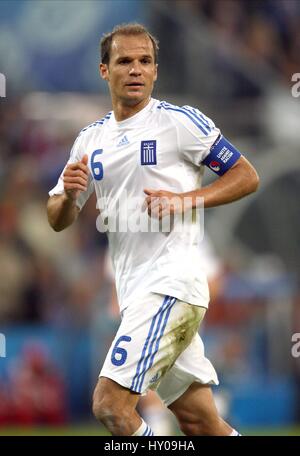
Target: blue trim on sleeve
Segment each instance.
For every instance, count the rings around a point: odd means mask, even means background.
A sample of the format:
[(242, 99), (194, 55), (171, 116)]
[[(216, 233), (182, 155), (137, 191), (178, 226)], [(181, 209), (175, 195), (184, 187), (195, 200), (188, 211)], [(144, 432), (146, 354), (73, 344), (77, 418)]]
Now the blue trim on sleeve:
[(240, 158), (241, 154), (227, 139), (220, 135), (212, 146), (208, 155), (208, 156), (201, 162), (208, 167), (214, 172), (220, 176), (227, 172), (236, 162)]
[(191, 112), (187, 107), (188, 106), (180, 107), (164, 102), (161, 102), (159, 106), (157, 108), (159, 109), (164, 108), (162, 109), (178, 112), (183, 114), (187, 117), (196, 125), (198, 129), (200, 129), (205, 136), (209, 136), (208, 135), (211, 130), (211, 128), (204, 119), (200, 117), (199, 113), (195, 112)]
[(93, 127), (100, 125), (102, 125), (111, 117), (112, 111), (106, 115), (106, 116), (99, 120), (89, 125), (81, 130), (78, 136), (80, 136), (80, 134), (84, 132), (90, 128)]
[(212, 128), (213, 127), (209, 124), (209, 120), (205, 117), (203, 113), (202, 113), (198, 110), (190, 106), (186, 105), (181, 108), (185, 109), (187, 111), (191, 112), (191, 113), (198, 121), (202, 122), (203, 126), (209, 131), (207, 132), (211, 132)]

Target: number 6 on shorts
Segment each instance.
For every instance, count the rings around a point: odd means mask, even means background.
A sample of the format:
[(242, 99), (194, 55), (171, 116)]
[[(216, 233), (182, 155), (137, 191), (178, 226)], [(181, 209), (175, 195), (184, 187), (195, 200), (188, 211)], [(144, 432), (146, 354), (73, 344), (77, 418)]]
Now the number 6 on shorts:
[[(112, 351), (111, 358), (111, 362), (116, 366), (120, 366), (124, 364), (127, 358), (127, 352), (125, 349), (118, 346), (121, 342), (129, 342), (131, 341), (131, 337), (127, 336), (121, 336), (117, 341)], [(117, 358), (116, 355), (120, 355)]]

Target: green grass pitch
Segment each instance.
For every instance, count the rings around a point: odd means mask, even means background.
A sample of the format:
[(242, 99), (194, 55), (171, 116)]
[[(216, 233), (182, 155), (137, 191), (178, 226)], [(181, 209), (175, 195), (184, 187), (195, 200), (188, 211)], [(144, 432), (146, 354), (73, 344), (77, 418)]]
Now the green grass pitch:
[[(81, 425), (75, 425), (56, 427), (45, 426), (33, 427), (6, 427), (0, 426), (0, 436), (108, 436), (110, 435), (103, 427), (92, 424), (85, 424)], [(295, 427), (270, 428), (240, 429), (241, 433), (246, 436), (300, 436), (300, 427), (294, 426)]]

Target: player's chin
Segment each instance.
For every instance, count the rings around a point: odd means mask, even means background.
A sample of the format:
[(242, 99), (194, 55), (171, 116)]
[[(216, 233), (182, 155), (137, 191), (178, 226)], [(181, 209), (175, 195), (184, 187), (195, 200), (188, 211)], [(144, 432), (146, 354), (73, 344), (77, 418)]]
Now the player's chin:
[(127, 91), (127, 96), (130, 98), (144, 98), (144, 90), (141, 88), (137, 89), (131, 89)]
[(128, 92), (126, 95), (126, 99), (127, 103), (134, 104), (135, 104), (139, 103), (145, 99), (145, 94), (142, 92)]

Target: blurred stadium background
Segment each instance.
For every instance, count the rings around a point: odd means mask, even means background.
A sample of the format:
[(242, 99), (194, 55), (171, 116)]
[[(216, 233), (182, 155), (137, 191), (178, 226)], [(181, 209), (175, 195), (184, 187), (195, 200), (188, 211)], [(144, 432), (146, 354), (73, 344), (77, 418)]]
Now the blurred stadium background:
[[(300, 435), (300, 358), (292, 356), (292, 335), (300, 332), (299, 257), (300, 251), (300, 214), (298, 204), (300, 189), (300, 156), (299, 152), (300, 98), (292, 96), (292, 75), (300, 72), (300, 2), (296, 0), (177, 0), (28, 1), (0, 1), (0, 72), (6, 76), (6, 98), (0, 98), (0, 331), (6, 337), (6, 357), (0, 357), (0, 434), (96, 435), (104, 432), (93, 419), (90, 409), (92, 392), (102, 361), (119, 321), (110, 306), (111, 284), (106, 265), (106, 238), (95, 229), (95, 201), (90, 201), (76, 224), (65, 232), (56, 234), (48, 227), (45, 208), (48, 190), (53, 186), (68, 156), (70, 148), (79, 130), (111, 109), (105, 85), (98, 76), (99, 51), (98, 45), (101, 35), (120, 22), (141, 21), (160, 39), (159, 79), (153, 96), (179, 104), (194, 105), (207, 114), (256, 167), (261, 177), (261, 187), (257, 194), (232, 205), (206, 211), (206, 229), (214, 246), (222, 284), (221, 292), (211, 304), (202, 333), (208, 354), (219, 373), (221, 385), (216, 392), (222, 412), (238, 428), (251, 435)], [(206, 183), (213, 177), (208, 171)]]

